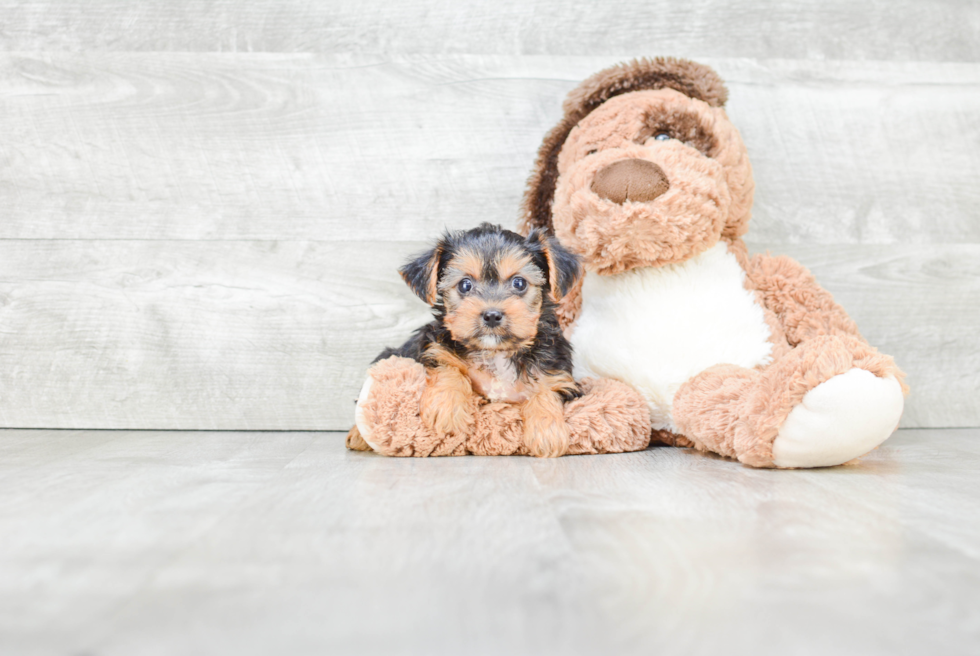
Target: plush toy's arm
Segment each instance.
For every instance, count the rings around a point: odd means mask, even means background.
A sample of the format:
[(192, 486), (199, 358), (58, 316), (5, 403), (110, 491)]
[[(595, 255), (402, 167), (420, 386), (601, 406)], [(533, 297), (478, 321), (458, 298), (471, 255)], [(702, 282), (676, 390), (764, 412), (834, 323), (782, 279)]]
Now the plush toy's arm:
[[(388, 456), (437, 456), (473, 454), (480, 455), (529, 454), (525, 444), (521, 405), (511, 403), (489, 403), (474, 396), (469, 399), (473, 409), (474, 421), (464, 434), (437, 435), (421, 418), (420, 403), (429, 383), (423, 366), (412, 359), (392, 356), (371, 366), (357, 403), (356, 418), (357, 426), (348, 433), (347, 446), (352, 450), (372, 450)], [(624, 383), (609, 379), (586, 379), (579, 381), (583, 395), (564, 404), (562, 410), (569, 434), (567, 454), (626, 452), (645, 449), (650, 441), (650, 416), (648, 403), (637, 391)]]
[(746, 273), (753, 288), (761, 293), (764, 305), (776, 315), (783, 327), (787, 340), (794, 346), (806, 340), (823, 335), (849, 336), (864, 341), (856, 325), (841, 306), (834, 301), (832, 295), (818, 284), (812, 274), (803, 266), (789, 257), (758, 254), (750, 259)]

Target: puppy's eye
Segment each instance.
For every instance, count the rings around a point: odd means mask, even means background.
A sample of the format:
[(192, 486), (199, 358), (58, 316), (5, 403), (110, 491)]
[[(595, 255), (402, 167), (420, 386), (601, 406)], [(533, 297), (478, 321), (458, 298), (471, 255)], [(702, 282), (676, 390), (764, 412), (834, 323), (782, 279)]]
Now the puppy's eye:
[(512, 286), (515, 290), (519, 292), (523, 292), (527, 287), (527, 282), (523, 277), (518, 276), (513, 278), (511, 282)]
[(669, 140), (672, 138), (670, 134), (666, 132), (657, 132), (653, 137), (654, 140), (660, 141), (664, 141)]
[(590, 150), (586, 152), (586, 156), (590, 156), (593, 155), (598, 152), (597, 149), (590, 149)]
[(465, 294), (471, 291), (473, 287), (472, 281), (468, 278), (463, 278), (457, 285), (457, 289), (461, 294)]

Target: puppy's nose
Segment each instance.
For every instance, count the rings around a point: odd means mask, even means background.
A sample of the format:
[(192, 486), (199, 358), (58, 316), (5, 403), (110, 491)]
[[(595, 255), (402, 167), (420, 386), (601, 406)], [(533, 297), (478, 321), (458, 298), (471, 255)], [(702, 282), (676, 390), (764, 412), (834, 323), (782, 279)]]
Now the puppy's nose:
[(483, 312), (482, 318), (485, 325), (492, 328), (497, 326), (501, 323), (503, 316), (501, 311), (495, 309), (491, 309)]
[(615, 162), (598, 171), (591, 186), (592, 191), (601, 197), (622, 205), (625, 201), (644, 202), (652, 201), (669, 190), (669, 182), (663, 170), (655, 163), (641, 159), (628, 159)]

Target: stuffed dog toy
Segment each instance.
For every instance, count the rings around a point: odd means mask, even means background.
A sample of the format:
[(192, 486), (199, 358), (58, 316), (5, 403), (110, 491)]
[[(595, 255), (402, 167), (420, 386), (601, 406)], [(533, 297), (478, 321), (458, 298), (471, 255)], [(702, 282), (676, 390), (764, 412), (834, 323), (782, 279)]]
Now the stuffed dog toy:
[(873, 450), (897, 428), (907, 390), (892, 358), (877, 352), (862, 337), (851, 319), (804, 267), (787, 257), (749, 256), (742, 238), (748, 227), (755, 183), (744, 143), (724, 111), (728, 91), (713, 69), (688, 61), (662, 58), (637, 60), (604, 70), (584, 82), (565, 99), (563, 120), (545, 137), (524, 198), (522, 230), (542, 229), (553, 233), (565, 248), (581, 257), (587, 271), (582, 282), (563, 299), (557, 312), (574, 348), (575, 376), (600, 376), (627, 382), (643, 394), (650, 411), (655, 440), (721, 454), (756, 467), (818, 467), (842, 464)]

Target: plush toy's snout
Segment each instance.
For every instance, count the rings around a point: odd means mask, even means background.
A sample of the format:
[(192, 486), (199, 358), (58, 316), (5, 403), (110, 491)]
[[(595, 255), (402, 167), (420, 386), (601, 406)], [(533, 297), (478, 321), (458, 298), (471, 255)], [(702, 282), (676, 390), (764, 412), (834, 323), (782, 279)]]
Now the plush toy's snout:
[(656, 164), (647, 160), (635, 158), (620, 160), (606, 166), (597, 172), (591, 187), (592, 191), (601, 197), (621, 205), (624, 201), (642, 202), (652, 201), (666, 192), (670, 186), (668, 179), (662, 168)]

